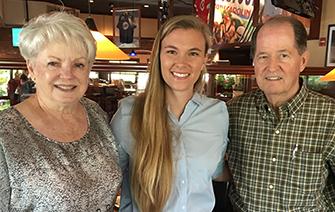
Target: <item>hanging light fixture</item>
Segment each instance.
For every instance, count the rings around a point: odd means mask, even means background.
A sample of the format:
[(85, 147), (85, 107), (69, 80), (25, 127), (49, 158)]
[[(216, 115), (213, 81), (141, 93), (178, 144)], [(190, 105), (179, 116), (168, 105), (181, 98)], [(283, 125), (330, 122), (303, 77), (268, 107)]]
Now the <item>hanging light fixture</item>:
[(97, 45), (96, 59), (109, 60), (126, 60), (130, 59), (129, 56), (120, 49), (112, 42), (110, 40), (97, 30), (97, 28), (93, 18), (91, 17), (90, 0), (88, 0), (88, 8), (89, 16), (87, 17), (85, 21), (93, 36), (96, 41)]
[(137, 56), (137, 54), (134, 49), (129, 53), (129, 56)]
[(335, 81), (335, 68), (329, 72), (324, 76), (319, 79), (322, 81)]

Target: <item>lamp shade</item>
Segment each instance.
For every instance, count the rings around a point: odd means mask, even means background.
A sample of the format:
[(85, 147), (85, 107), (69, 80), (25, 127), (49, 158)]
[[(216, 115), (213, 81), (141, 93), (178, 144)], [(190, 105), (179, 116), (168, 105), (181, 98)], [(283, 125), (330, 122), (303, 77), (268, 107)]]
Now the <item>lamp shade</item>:
[(107, 38), (104, 35), (97, 31), (91, 31), (92, 34), (96, 41), (97, 45), (96, 59), (118, 60), (127, 60), (131, 58), (125, 53), (121, 50), (113, 43)]
[(329, 72), (324, 76), (319, 79), (322, 81), (335, 81), (335, 68)]
[(85, 19), (85, 21), (93, 36), (96, 41), (97, 47), (96, 55), (96, 59), (107, 60), (129, 60), (130, 58), (129, 56), (120, 49), (106, 37), (102, 34), (103, 33), (98, 32), (96, 25), (93, 18), (89, 17)]

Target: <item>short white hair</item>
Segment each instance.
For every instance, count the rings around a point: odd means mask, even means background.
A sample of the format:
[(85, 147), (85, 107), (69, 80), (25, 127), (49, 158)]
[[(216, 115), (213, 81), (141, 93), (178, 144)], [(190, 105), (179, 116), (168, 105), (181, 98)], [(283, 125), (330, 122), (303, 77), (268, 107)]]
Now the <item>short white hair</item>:
[(77, 17), (72, 15), (65, 12), (54, 12), (52, 13), (43, 14), (30, 20), (27, 24), (25, 24), (20, 34), (20, 39), (19, 46), (21, 55), (27, 60), (34, 59), (38, 54), (46, 46), (50, 43), (64, 42), (67, 45), (74, 45), (74, 48), (82, 48), (86, 50), (87, 58), (90, 64), (93, 64), (95, 59), (96, 53), (96, 42), (87, 26), (84, 21)]

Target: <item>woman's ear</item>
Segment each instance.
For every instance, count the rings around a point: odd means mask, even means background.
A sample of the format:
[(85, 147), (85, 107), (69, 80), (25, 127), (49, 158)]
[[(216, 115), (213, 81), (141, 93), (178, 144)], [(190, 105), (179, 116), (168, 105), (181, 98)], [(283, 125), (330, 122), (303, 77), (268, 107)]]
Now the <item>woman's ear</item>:
[(34, 70), (34, 65), (32, 61), (31, 60), (27, 60), (26, 63), (27, 69), (28, 67), (28, 72), (31, 77), (31, 78), (34, 82), (36, 79), (36, 74)]

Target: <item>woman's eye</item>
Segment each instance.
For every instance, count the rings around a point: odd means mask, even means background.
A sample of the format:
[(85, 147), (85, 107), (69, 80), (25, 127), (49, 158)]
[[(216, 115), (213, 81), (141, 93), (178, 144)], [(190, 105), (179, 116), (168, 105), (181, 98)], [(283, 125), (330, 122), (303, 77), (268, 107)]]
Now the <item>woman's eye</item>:
[(176, 51), (174, 50), (167, 50), (166, 53), (169, 54), (176, 54)]
[(190, 55), (193, 56), (198, 56), (201, 55), (197, 52), (191, 52)]
[(80, 68), (81, 69), (85, 67), (86, 66), (82, 63), (76, 63), (75, 66), (76, 68)]
[(58, 62), (50, 61), (52, 62), (48, 62), (48, 66), (56, 67), (60, 65), (59, 64)]

